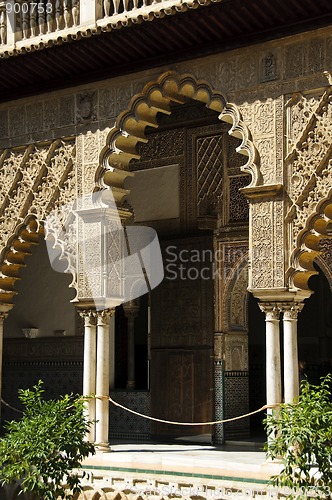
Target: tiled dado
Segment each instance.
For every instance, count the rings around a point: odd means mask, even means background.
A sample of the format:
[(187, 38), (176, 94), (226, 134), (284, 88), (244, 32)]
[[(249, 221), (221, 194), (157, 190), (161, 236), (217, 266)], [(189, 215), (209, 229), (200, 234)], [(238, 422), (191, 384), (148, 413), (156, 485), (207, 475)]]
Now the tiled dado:
[[(15, 362), (4, 362), (3, 369), (3, 376), (2, 397), (6, 403), (15, 408), (20, 409), (21, 405), (18, 399), (18, 389), (32, 388), (41, 379), (44, 383), (44, 395), (45, 399), (56, 398), (67, 393), (82, 394), (83, 366), (83, 361), (33, 361), (29, 362), (23, 361)], [(19, 418), (20, 413), (3, 404), (1, 411), (1, 426), (6, 421)]]
[[(45, 398), (55, 398), (63, 394), (71, 393), (82, 394), (83, 366), (83, 337), (54, 338), (24, 339), (4, 339), (2, 397), (6, 403), (17, 409), (21, 408), (18, 398), (18, 389), (31, 388), (40, 380), (44, 381)], [(3, 404), (1, 411), (1, 424), (8, 420), (17, 419), (20, 413)]]
[[(133, 439), (145, 440), (151, 438), (151, 428), (150, 421), (144, 418), (135, 415), (111, 404), (110, 405), (110, 421), (109, 434), (110, 438)], [(146, 391), (112, 391), (111, 394), (112, 399), (120, 404), (140, 413), (150, 416), (151, 414), (151, 397), (150, 392)]]
[[(244, 371), (225, 371), (225, 378), (224, 382), (225, 392), (225, 417), (226, 419), (249, 413), (249, 381), (248, 372)], [(244, 439), (249, 437), (250, 425), (249, 417), (247, 417), (242, 419), (229, 422), (225, 424), (225, 435), (226, 439)]]

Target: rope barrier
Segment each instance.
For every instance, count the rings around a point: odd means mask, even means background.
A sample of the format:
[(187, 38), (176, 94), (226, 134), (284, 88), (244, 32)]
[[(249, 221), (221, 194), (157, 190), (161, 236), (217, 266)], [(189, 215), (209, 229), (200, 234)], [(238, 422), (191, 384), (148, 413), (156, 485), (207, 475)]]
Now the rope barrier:
[(245, 418), (265, 410), (266, 409), (274, 408), (280, 406), (280, 403), (272, 405), (265, 405), (258, 409), (249, 413), (235, 417), (221, 420), (205, 422), (183, 422), (171, 421), (157, 418), (145, 415), (122, 405), (114, 400), (108, 396), (100, 396), (96, 395), (95, 398), (98, 399), (108, 399), (113, 405), (117, 406), (126, 411), (146, 419), (162, 423), (174, 425), (190, 426), (213, 425), (220, 424), (237, 420)]
[[(234, 421), (245, 418), (258, 413), (267, 409), (275, 408), (281, 405), (281, 403), (277, 403), (272, 405), (265, 405), (260, 408), (256, 410), (239, 416), (226, 419), (213, 421), (203, 422), (183, 422), (173, 421), (161, 419), (146, 415), (131, 409), (118, 403), (108, 396), (102, 396), (96, 395), (91, 397), (83, 398), (87, 400), (92, 399), (106, 399), (114, 405), (124, 410), (142, 418), (158, 422), (172, 425), (189, 426), (215, 425), (229, 422)], [(1, 398), (1, 403), (13, 410), (22, 414), (22, 411), (12, 406), (7, 403)]]
[(1, 403), (14, 411), (18, 412), (22, 414), (23, 414), (23, 411), (20, 410), (14, 407), (7, 403), (1, 398)]

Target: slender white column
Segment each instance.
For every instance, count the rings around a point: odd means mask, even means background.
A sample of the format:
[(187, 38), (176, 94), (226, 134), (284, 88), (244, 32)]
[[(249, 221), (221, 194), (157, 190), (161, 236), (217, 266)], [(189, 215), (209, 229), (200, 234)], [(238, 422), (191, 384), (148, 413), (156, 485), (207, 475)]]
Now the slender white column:
[(110, 316), (110, 330), (109, 328), (110, 334), (110, 377), (109, 382), (110, 390), (114, 389), (115, 383), (115, 315)]
[[(2, 371), (3, 351), (3, 347), (4, 327), (4, 321), (8, 315), (9, 310), (14, 306), (1, 305), (0, 308), (0, 397), (2, 397)], [(1, 416), (1, 403), (0, 405), (0, 418)]]
[[(0, 312), (0, 392), (2, 396), (2, 367), (3, 349), (3, 324), (4, 320), (7, 316), (7, 313)], [(0, 417), (1, 415), (1, 404), (0, 406)]]
[(134, 319), (133, 315), (129, 315), (128, 320), (127, 344), (127, 381), (126, 388), (130, 390), (131, 389), (135, 389), (136, 385), (135, 376), (135, 346), (134, 323)]
[(147, 374), (147, 389), (150, 390), (150, 374), (151, 354), (151, 293), (149, 293), (148, 314), (148, 322), (147, 343), (147, 357), (148, 361)]
[(298, 314), (302, 309), (304, 304), (292, 303), (289, 304), (285, 303), (282, 305), (283, 311), (284, 349), (284, 399), (285, 403), (293, 403), (295, 399), (297, 399), (299, 395), (299, 380), (298, 357), (297, 325)]
[(9, 0), (5, 3), (10, 4), (11, 4), (11, 8), (6, 9), (7, 13), (7, 19), (6, 23), (7, 29), (7, 39), (6, 44), (7, 46), (11, 46), (15, 44), (16, 39), (15, 35), (16, 27), (15, 4), (17, 4), (18, 3), (13, 0)]
[[(96, 310), (84, 310), (79, 312), (84, 321), (84, 354), (83, 377), (83, 395), (86, 396), (94, 395), (96, 392)], [(91, 399), (86, 404), (86, 414), (88, 419), (94, 421), (96, 417), (96, 404), (95, 399)], [(87, 439), (92, 442), (95, 442), (95, 422), (90, 427)]]
[(102, 396), (102, 398), (96, 398), (96, 444), (99, 450), (105, 451), (109, 451), (108, 441), (109, 419), (109, 390), (110, 368), (110, 334), (109, 330), (110, 318), (114, 313), (114, 309), (108, 309), (97, 313), (97, 361), (96, 384), (96, 396)]
[(126, 388), (130, 390), (135, 389), (136, 385), (135, 376), (135, 335), (134, 322), (139, 310), (139, 302), (132, 300), (127, 303), (123, 306), (125, 314), (127, 318), (128, 323), (127, 338), (127, 381)]
[[(279, 325), (280, 309), (277, 303), (260, 303), (259, 306), (266, 316), (265, 320), (266, 322), (266, 380), (267, 402), (268, 405), (273, 405), (281, 402), (281, 370), (280, 347), (280, 338)], [(271, 413), (273, 410), (269, 408), (268, 413)]]

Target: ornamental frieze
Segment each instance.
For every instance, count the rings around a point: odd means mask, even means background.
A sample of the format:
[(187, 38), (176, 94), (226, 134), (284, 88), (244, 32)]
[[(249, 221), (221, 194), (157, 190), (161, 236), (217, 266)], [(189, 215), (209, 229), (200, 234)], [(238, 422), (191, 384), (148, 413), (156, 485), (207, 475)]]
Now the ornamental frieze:
[(0, 222), (1, 226), (0, 239), (0, 250), (4, 249), (10, 236), (13, 236), (18, 225), (23, 223), (27, 216), (31, 215), (42, 222), (53, 207), (60, 206), (75, 197), (75, 188), (76, 184), (74, 172), (75, 144), (74, 140), (64, 141), (58, 140), (46, 145), (33, 144), (23, 148), (15, 148), (11, 150), (4, 150), (0, 152), (0, 181), (3, 188), (0, 200)]
[(288, 212), (287, 219), (292, 225), (293, 243), (296, 249), (298, 236), (305, 227), (310, 215), (315, 213), (319, 203), (327, 197), (332, 186), (332, 131), (331, 127), (332, 119), (332, 87), (328, 87), (316, 107), (313, 100), (310, 105), (315, 109), (307, 119), (307, 123), (300, 134), (298, 140), (286, 159), (286, 163), (289, 167), (289, 186), (288, 190), (292, 204)]
[[(0, 301), (10, 305), (16, 293), (15, 288), (18, 269), (24, 265), (24, 258), (30, 251), (31, 245), (37, 244), (42, 231), (41, 226), (50, 212), (55, 208), (61, 209), (76, 197), (75, 154), (75, 140), (71, 139), (51, 142), (4, 150), (0, 151), (0, 182), (4, 188), (0, 198), (0, 250), (2, 259), (0, 271)], [(57, 236), (56, 230), (53, 235), (57, 245)], [(70, 230), (65, 236), (70, 239)], [(61, 226), (57, 232), (61, 234)], [(66, 242), (61, 242), (63, 248)], [(71, 252), (69, 248), (68, 258)]]

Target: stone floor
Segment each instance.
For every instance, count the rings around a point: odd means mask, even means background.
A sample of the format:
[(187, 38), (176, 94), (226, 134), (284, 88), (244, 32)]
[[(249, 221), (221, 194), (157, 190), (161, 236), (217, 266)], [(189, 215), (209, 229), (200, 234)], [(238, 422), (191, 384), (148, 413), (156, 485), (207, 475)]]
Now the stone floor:
[(175, 444), (129, 443), (125, 444), (112, 444), (110, 453), (99, 453), (85, 461), (86, 465), (98, 465), (115, 468), (159, 471), (163, 473), (168, 472), (205, 474), (214, 475), (233, 475), (237, 477), (256, 477), (265, 479), (269, 477), (265, 471), (266, 465), (265, 453), (257, 448), (229, 446), (217, 447), (209, 445)]
[(108, 498), (148, 499), (151, 495), (152, 499), (186, 498), (222, 500), (236, 498), (276, 498), (277, 493), (268, 483), (270, 476), (278, 472), (280, 464), (266, 462), (266, 456), (259, 443), (228, 443), (220, 448), (207, 444), (192, 444), (174, 443), (170, 444), (154, 443), (117, 443), (110, 444), (111, 450), (105, 453), (98, 453), (84, 461), (84, 469), (89, 473), (85, 488), (94, 487), (93, 491), (112, 492), (112, 496), (104, 496)]

